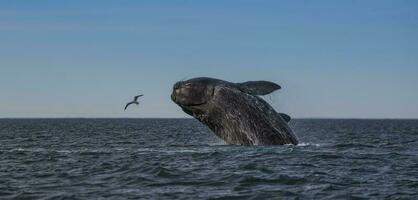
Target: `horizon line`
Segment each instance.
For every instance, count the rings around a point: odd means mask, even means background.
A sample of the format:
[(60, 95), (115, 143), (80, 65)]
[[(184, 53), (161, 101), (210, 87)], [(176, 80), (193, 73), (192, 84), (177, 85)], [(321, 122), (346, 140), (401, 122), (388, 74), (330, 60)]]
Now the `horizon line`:
[[(192, 117), (0, 117), (0, 120), (9, 119), (61, 119), (196, 119)], [(418, 118), (379, 118), (373, 117), (369, 118), (363, 117), (295, 117), (297, 118), (292, 118), (292, 120), (303, 120), (310, 119), (319, 120), (323, 119), (334, 120), (418, 120)]]

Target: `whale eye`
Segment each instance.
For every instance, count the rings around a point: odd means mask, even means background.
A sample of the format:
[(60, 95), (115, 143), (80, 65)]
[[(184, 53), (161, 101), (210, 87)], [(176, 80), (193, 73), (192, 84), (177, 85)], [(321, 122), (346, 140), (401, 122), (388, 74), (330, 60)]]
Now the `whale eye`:
[(185, 86), (191, 86), (191, 83), (186, 83)]

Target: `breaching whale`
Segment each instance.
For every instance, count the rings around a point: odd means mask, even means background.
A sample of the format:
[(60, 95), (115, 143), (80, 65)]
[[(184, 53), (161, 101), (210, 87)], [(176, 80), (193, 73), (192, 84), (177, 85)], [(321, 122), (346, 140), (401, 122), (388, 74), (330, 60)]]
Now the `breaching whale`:
[(181, 107), (184, 112), (192, 116), (207, 126), (219, 137), (229, 144), (246, 145), (269, 145), (298, 144), (297, 138), (287, 123), (290, 121), (290, 117), (282, 113), (278, 113), (265, 101), (260, 96), (268, 94), (282, 87), (274, 83), (266, 81), (252, 81), (241, 83), (234, 83), (217, 79), (204, 77), (200, 77), (184, 81), (181, 81), (174, 84), (171, 98), (175, 103)]

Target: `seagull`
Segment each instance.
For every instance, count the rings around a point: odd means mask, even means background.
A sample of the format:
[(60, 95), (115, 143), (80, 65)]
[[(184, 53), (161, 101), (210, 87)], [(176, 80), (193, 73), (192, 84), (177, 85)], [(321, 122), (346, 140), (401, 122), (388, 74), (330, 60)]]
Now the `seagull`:
[(130, 102), (126, 104), (126, 105), (124, 110), (126, 110), (129, 105), (134, 104), (138, 105), (139, 104), (138, 99), (138, 98), (143, 96), (142, 93), (141, 95), (135, 96), (133, 101)]

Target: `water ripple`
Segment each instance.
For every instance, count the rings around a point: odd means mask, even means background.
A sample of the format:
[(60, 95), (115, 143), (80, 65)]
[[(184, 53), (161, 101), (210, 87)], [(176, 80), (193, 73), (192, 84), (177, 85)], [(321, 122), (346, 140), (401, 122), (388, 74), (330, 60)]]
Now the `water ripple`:
[(9, 120), (1, 119), (0, 124), (0, 199), (273, 199), (399, 199), (418, 199), (418, 130), (418, 120), (292, 120), (291, 125), (302, 142), (298, 145), (252, 147), (227, 145), (214, 136), (206, 127), (192, 119), (65, 119)]

